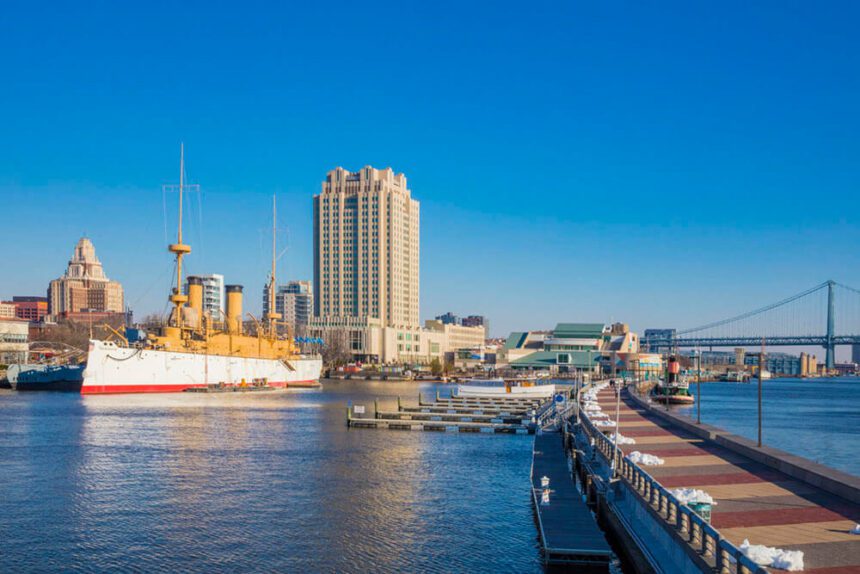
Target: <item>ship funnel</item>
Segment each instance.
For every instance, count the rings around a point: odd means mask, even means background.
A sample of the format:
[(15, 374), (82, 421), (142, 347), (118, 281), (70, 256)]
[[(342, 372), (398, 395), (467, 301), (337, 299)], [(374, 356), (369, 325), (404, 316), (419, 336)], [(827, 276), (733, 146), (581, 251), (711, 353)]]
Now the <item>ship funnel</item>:
[(188, 304), (192, 311), (191, 315), (193, 318), (193, 327), (199, 327), (203, 312), (203, 281), (200, 277), (190, 276), (188, 279), (188, 294), (189, 300)]
[(227, 306), (226, 311), (228, 332), (235, 334), (241, 334), (242, 321), (243, 289), (242, 285), (225, 285), (227, 300)]

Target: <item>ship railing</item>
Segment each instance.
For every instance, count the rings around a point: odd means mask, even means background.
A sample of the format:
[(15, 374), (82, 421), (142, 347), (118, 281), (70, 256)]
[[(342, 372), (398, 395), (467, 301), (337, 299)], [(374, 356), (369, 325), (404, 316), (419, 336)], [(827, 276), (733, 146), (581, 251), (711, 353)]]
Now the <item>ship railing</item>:
[(754, 562), (691, 508), (678, 500), (675, 496), (639, 466), (623, 456), (621, 449), (616, 449), (614, 442), (593, 424), (585, 412), (581, 411), (582, 426), (585, 432), (594, 442), (593, 446), (610, 465), (617, 470), (619, 476), (636, 495), (643, 505), (648, 506), (670, 525), (673, 533), (681, 542), (689, 545), (704, 558), (714, 560), (716, 565), (715, 573), (724, 574), (768, 574), (768, 571)]

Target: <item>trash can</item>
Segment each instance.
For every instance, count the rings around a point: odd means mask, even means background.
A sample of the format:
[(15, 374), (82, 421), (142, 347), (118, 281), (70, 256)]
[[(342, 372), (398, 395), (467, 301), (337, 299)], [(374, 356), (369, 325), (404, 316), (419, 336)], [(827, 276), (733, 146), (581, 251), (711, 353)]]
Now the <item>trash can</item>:
[(690, 508), (690, 509), (701, 517), (705, 522), (710, 523), (711, 515), (712, 503), (696, 502), (691, 502), (687, 504)]

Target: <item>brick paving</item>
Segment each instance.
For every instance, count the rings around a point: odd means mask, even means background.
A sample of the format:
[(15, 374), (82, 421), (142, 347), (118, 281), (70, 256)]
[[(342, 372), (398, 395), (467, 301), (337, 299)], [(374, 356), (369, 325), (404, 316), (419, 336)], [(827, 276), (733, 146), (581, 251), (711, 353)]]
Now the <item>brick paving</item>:
[[(662, 465), (641, 467), (666, 488), (692, 487), (708, 492), (717, 503), (712, 510), (712, 524), (737, 547), (747, 538), (752, 544), (760, 544), (804, 552), (805, 572), (816, 574), (860, 574), (860, 536), (849, 532), (860, 520), (860, 506), (790, 477), (776, 470), (746, 458), (713, 442), (688, 433), (641, 408), (629, 398), (624, 398), (620, 410), (620, 434), (636, 440), (636, 444), (621, 446), (626, 455), (635, 450), (660, 457), (666, 462)], [(599, 393), (598, 400), (603, 412), (616, 419), (614, 391), (605, 389)], [(606, 435), (614, 432), (614, 427), (601, 428)]]

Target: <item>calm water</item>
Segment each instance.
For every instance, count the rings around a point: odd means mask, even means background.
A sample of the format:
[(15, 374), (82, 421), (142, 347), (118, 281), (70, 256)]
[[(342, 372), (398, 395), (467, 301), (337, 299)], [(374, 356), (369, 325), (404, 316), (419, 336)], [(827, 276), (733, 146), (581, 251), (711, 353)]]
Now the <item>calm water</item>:
[[(763, 382), (763, 443), (856, 475), (860, 475), (860, 379), (852, 377), (837, 379), (775, 379)], [(702, 383), (702, 421), (754, 440), (757, 436), (757, 380), (750, 384), (728, 383)], [(678, 408), (695, 419), (696, 406)], [(691, 383), (691, 391), (696, 394), (696, 385)]]
[[(415, 384), (328, 382), (324, 391), (233, 396), (170, 395), (85, 397), (64, 393), (16, 393), (0, 390), (0, 534), (0, 572), (73, 570), (98, 571), (136, 567), (139, 571), (392, 572), (542, 572), (529, 495), (531, 437), (346, 429), (344, 408), (348, 400), (370, 404), (375, 395), (417, 397)], [(436, 388), (425, 384), (420, 388), (429, 395)]]

